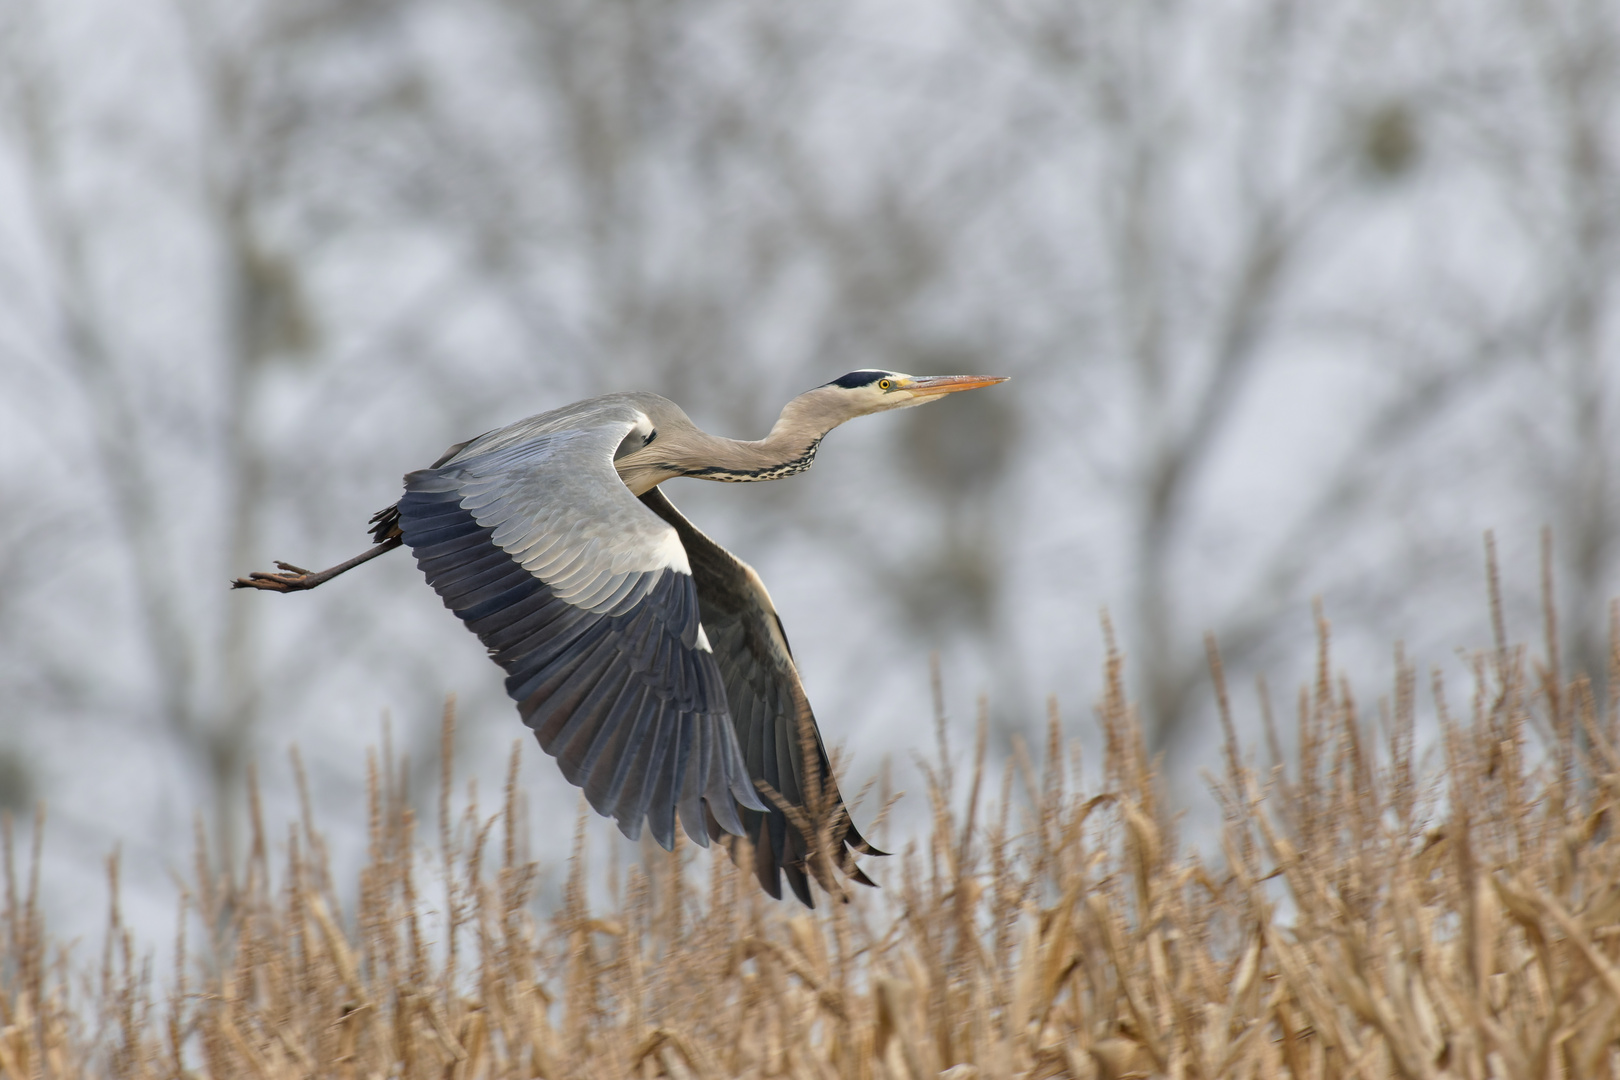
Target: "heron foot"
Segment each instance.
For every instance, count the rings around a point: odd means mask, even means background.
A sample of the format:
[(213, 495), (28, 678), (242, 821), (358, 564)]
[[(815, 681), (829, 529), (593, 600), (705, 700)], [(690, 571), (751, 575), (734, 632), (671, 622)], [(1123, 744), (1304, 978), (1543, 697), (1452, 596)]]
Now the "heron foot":
[(283, 573), (252, 572), (248, 577), (235, 579), (231, 588), (251, 588), (285, 593), (312, 589), (359, 565), (401, 546), (404, 540), (398, 536), (393, 536), (376, 543), (365, 552), (343, 563), (319, 572), (313, 572), (289, 563), (277, 560), (275, 564)]
[(251, 588), (282, 592), (300, 591), (313, 588), (328, 579), (323, 575), (279, 560), (274, 563), (283, 573), (253, 572), (248, 577), (235, 579), (232, 583), (232, 588)]

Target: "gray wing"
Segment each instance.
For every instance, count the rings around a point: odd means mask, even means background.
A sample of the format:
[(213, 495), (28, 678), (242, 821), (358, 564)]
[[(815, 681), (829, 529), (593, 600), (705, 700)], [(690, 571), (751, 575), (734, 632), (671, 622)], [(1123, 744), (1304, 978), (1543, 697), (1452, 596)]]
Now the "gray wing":
[(541, 416), (475, 439), (435, 468), (410, 473), (397, 510), (397, 528), (432, 586), (507, 672), (506, 689), (541, 745), (599, 813), (613, 817), (627, 837), (638, 838), (644, 820), (664, 848), (673, 846), (675, 815), (695, 842), (743, 830), (737, 806), (762, 808), (731, 730), (721, 676), (705, 635), (689, 562), (674, 530), (638, 503), (613, 470), (612, 457), (621, 440), (647, 417), (623, 402)]
[[(705, 628), (723, 679), (731, 717), (750, 775), (767, 783), (790, 805), (805, 808), (812, 785), (819, 783), (831, 830), (835, 863), (856, 882), (873, 884), (855, 864), (851, 852), (882, 855), (857, 832), (836, 786), (829, 761), (779, 619), (764, 584), (754, 570), (694, 527), (656, 487), (642, 496), (640, 501), (675, 529), (689, 558)], [(755, 873), (762, 887), (775, 898), (781, 898), (780, 872), (802, 903), (813, 906), (806, 872), (816, 869), (806, 861), (815, 837), (805, 835), (781, 809), (773, 805), (768, 811), (742, 810), (742, 820), (753, 847)], [(806, 764), (800, 724), (808, 724), (815, 759)]]

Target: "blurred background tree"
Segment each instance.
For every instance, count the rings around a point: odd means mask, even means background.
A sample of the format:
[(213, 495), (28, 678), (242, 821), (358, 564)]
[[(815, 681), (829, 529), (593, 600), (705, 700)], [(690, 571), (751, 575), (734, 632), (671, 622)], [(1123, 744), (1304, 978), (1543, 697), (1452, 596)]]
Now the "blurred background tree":
[[(1174, 771), (1195, 772), (1210, 742), (1202, 635), (1217, 634), (1234, 681), (1272, 670), (1283, 685), (1310, 661), (1309, 599), (1323, 594), (1350, 661), (1402, 637), (1423, 664), (1477, 638), (1481, 531), (1497, 529), (1515, 614), (1534, 610), (1540, 528), (1551, 526), (1570, 663), (1596, 675), (1616, 581), (1616, 230), (1620, 9), (1601, 0), (1253, 1), (1224, 5), (1055, 0), (759, 5), (730, 0), (404, 0), (7, 0), (0, 4), (0, 443), (0, 805), (49, 798), (61, 833), (53, 888), (78, 896), (115, 840), (133, 848), (131, 889), (159, 895), (189, 839), (191, 808), (205, 804), (224, 859), (248, 762), (300, 743), (321, 800), (358, 798), (353, 763), (381, 717), (427, 769), (443, 695), (459, 694), (473, 772), (490, 776), (519, 728), (482, 653), (400, 555), (307, 598), (229, 594), (223, 583), (276, 557), (321, 566), (359, 551), (367, 515), (395, 498), (399, 475), (477, 432), (593, 393), (640, 388), (668, 394), (711, 431), (755, 438), (789, 396), (855, 367), (1015, 375), (1005, 390), (839, 431), (809, 475), (767, 486), (671, 484), (671, 495), (762, 571), (783, 611), (825, 729), (857, 751), (857, 774), (926, 733), (928, 653), (941, 653), (952, 702), (986, 692), (1003, 750), (1054, 692), (1071, 714), (1090, 707), (1102, 606), (1123, 628), (1140, 703)], [(575, 795), (530, 753), (529, 787), (544, 814), (571, 815)], [(264, 781), (273, 804), (292, 798), (279, 766)]]

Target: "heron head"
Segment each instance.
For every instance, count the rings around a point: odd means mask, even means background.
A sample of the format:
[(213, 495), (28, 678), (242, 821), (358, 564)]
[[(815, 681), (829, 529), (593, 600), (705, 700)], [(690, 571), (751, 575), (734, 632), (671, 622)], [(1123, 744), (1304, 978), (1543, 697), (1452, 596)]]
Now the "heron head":
[(887, 370), (864, 369), (851, 372), (824, 385), (820, 390), (835, 392), (828, 395), (851, 417), (925, 404), (950, 393), (984, 387), (1007, 381), (1006, 377), (961, 375), (957, 376), (915, 376)]

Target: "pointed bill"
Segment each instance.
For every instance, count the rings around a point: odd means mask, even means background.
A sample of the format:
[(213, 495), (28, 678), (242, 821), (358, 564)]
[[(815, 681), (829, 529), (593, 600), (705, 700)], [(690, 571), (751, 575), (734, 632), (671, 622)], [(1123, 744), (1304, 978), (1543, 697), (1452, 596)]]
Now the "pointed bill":
[(904, 388), (919, 396), (935, 396), (960, 391), (985, 387), (1008, 381), (1008, 377), (965, 375), (955, 376), (924, 376), (916, 377)]

